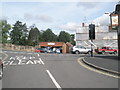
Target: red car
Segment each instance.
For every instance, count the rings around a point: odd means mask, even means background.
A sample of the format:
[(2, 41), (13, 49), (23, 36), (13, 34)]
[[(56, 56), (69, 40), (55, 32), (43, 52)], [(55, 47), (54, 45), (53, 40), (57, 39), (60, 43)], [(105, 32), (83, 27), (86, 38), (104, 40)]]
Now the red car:
[(40, 49), (36, 48), (35, 51), (35, 52), (39, 53), (37, 52), (40, 52)]
[(99, 53), (103, 54), (107, 53), (112, 54), (117, 54), (118, 51), (119, 50), (111, 47), (100, 47), (102, 48), (98, 48), (94, 50), (99, 54)]
[(44, 48), (36, 48), (35, 52), (39, 53), (37, 52), (44, 53), (46, 52), (46, 49)]

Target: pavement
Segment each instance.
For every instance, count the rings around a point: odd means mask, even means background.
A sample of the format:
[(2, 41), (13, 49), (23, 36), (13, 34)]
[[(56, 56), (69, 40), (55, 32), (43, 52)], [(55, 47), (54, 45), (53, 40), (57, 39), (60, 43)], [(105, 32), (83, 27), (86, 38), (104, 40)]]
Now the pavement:
[(114, 74), (120, 75), (120, 66), (119, 68), (120, 60), (119, 61), (118, 56), (111, 56), (105, 55), (107, 56), (97, 56), (89, 57), (85, 57), (83, 61), (85, 64), (95, 68), (98, 69), (108, 72)]

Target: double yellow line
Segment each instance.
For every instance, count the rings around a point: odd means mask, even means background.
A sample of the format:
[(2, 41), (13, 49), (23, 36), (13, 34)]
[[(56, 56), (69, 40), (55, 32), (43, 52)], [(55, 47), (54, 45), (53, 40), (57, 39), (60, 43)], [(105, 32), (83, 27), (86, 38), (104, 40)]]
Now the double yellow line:
[(85, 58), (83, 57), (79, 58), (77, 61), (81, 66), (85, 67), (85, 68), (98, 73), (101, 74), (105, 75), (116, 78), (120, 78), (120, 76), (109, 74), (111, 73), (104, 72), (93, 68), (87, 65), (82, 62), (82, 58), (83, 59)]

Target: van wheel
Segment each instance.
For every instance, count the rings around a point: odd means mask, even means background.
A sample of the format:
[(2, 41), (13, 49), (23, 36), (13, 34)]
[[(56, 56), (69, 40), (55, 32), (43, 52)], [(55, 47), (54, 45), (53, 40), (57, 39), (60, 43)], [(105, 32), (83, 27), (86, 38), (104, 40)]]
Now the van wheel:
[(75, 51), (75, 54), (80, 54), (80, 52), (79, 51)]

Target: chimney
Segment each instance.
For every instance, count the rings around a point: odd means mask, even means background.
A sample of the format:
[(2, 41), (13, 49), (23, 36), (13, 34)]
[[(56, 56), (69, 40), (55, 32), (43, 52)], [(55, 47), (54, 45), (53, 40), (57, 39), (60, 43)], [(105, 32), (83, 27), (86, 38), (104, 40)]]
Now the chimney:
[(86, 26), (84, 25), (86, 24), (82, 23), (82, 27)]

